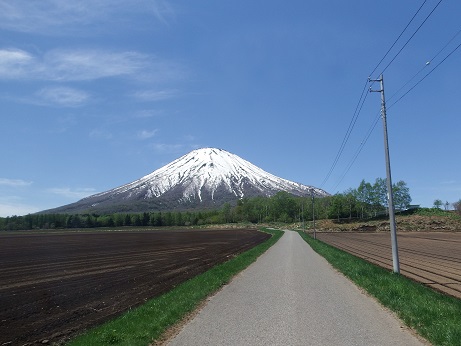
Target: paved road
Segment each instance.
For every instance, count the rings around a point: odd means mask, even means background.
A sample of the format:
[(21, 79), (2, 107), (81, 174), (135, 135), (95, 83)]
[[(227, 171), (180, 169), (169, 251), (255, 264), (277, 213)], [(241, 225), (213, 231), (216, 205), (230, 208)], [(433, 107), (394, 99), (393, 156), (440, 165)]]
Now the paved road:
[(284, 236), (268, 251), (211, 299), (199, 314), (187, 324), (177, 336), (171, 341), (170, 345), (404, 345), (423, 345), (420, 341), (404, 328), (401, 323), (372, 299), (365, 295), (349, 281), (330, 267), (328, 263), (308, 246), (296, 232), (286, 231)]

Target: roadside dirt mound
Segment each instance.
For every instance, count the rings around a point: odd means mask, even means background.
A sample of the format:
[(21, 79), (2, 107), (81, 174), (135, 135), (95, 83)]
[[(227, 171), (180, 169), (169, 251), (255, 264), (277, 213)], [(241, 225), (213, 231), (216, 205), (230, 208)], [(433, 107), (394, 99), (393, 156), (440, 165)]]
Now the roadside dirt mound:
[(457, 219), (444, 216), (430, 216), (413, 215), (409, 216), (405, 216), (397, 218), (397, 225), (406, 231), (461, 231), (461, 222)]
[[(404, 216), (396, 215), (396, 225), (398, 231), (407, 232), (425, 232), (429, 231), (444, 232), (461, 232), (461, 219), (455, 217), (441, 216), (436, 216), (408, 215)], [(380, 220), (360, 221), (345, 223), (337, 223), (331, 220), (320, 220), (315, 224), (318, 231), (335, 232), (385, 232), (390, 230), (389, 220)]]

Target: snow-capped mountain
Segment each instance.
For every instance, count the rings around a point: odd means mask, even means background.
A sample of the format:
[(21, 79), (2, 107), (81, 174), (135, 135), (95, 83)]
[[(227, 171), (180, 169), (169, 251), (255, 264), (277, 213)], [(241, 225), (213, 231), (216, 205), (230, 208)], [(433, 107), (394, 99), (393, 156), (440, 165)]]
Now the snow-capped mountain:
[(206, 207), (213, 206), (219, 206), (227, 202), (235, 201), (244, 197), (263, 196), (271, 196), (282, 190), (298, 196), (309, 196), (313, 193), (320, 198), (329, 194), (318, 188), (289, 181), (273, 175), (234, 154), (221, 149), (211, 148), (204, 148), (195, 150), (177, 159), (163, 167), (131, 183), (97, 194), (90, 196), (70, 205), (58, 208), (57, 212), (108, 211), (137, 211), (173, 209), (183, 209), (200, 206)]

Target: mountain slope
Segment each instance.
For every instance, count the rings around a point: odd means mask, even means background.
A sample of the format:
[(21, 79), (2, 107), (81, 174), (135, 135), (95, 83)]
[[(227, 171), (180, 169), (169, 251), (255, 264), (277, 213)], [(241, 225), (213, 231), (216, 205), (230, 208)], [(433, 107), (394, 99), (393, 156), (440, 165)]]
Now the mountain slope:
[(244, 197), (265, 196), (271, 196), (280, 191), (284, 191), (299, 196), (309, 196), (313, 193), (320, 198), (329, 194), (317, 188), (289, 181), (275, 176), (265, 171), (236, 155), (221, 149), (209, 148), (195, 150), (177, 159), (163, 167), (133, 182), (83, 199), (75, 203), (52, 210), (54, 212), (70, 213), (85, 212), (111, 212), (184, 209), (202, 207), (220, 206), (227, 202), (233, 202)]

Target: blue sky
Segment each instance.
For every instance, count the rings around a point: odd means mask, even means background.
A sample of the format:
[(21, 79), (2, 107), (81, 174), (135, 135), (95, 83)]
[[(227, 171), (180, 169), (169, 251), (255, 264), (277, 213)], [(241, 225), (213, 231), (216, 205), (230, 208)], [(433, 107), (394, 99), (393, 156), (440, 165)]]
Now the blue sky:
[[(362, 179), (372, 182), (385, 174), (382, 126), (380, 121), (367, 139), (368, 132), (379, 117), (380, 95), (368, 92), (347, 143), (333, 170), (325, 182), (354, 114), (367, 78), (424, 1), (260, 1), (222, 1), (88, 0), (76, 1), (52, 0), (0, 0), (0, 100), (1, 104), (0, 169), (0, 216), (21, 215), (71, 203), (91, 194), (104, 191), (135, 180), (198, 147), (217, 147), (230, 151), (280, 177), (321, 188), (331, 193), (357, 187)], [(460, 25), (461, 1), (443, 0), (393, 62), (385, 68), (440, 0), (427, 0), (414, 20), (372, 76), (376, 79), (384, 69), (393, 180), (407, 182), (414, 203), (431, 207), (435, 198), (452, 203), (461, 199), (460, 112), (461, 49), (455, 51), (415, 88), (394, 105), (399, 98), (461, 43)], [(360, 153), (347, 170), (359, 149)]]

